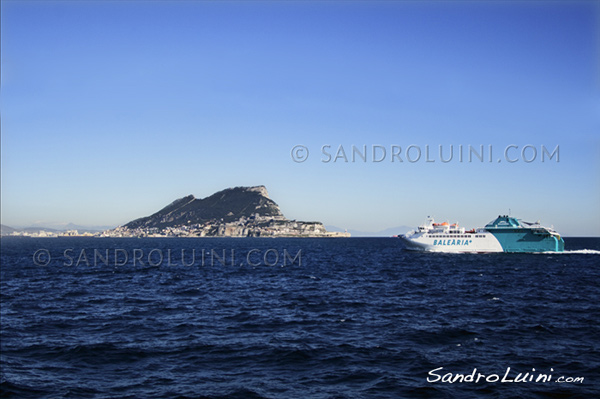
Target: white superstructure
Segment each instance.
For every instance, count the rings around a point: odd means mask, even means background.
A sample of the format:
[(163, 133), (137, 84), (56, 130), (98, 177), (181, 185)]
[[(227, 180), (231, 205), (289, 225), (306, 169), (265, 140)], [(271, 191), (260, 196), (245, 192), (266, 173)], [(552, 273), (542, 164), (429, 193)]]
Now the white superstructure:
[(434, 219), (429, 217), (426, 223), (420, 226), (415, 230), (409, 232), (399, 237), (403, 242), (407, 249), (411, 250), (464, 253), (465, 252), (503, 252), (502, 246), (493, 234), (482, 228), (467, 231), (463, 228), (459, 227), (458, 223), (450, 224), (448, 222), (440, 223), (434, 223)]

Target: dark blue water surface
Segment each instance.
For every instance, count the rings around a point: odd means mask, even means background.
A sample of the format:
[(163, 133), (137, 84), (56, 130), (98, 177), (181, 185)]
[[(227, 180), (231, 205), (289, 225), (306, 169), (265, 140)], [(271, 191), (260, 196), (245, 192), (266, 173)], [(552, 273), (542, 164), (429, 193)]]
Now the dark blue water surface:
[[(422, 398), (541, 398), (600, 398), (600, 239), (566, 238), (567, 254), (429, 254), (404, 251), (396, 238), (310, 239), (194, 239), (10, 238), (1, 239), (1, 397), (30, 398)], [(431, 382), (447, 373), (469, 375), (475, 371), (486, 376), (475, 382)], [(503, 377), (510, 366), (507, 380), (522, 375), (526, 382), (494, 382), (494, 374)], [(531, 382), (526, 374), (552, 374), (550, 381)]]

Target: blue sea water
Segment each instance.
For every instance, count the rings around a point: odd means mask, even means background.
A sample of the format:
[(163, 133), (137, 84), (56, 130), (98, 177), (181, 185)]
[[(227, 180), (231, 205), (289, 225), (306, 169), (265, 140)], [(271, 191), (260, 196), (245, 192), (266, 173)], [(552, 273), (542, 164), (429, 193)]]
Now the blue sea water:
[[(3, 237), (1, 241), (1, 389), (3, 398), (534, 398), (600, 398), (600, 238), (566, 238), (566, 254), (430, 254), (404, 251), (396, 238), (305, 239), (167, 238), (160, 239), (52, 238), (39, 239)], [(469, 375), (485, 375), (476, 382), (438, 382), (446, 373)], [(524, 382), (495, 382), (495, 377), (515, 380), (520, 373)], [(549, 381), (530, 381), (540, 374), (551, 374)]]

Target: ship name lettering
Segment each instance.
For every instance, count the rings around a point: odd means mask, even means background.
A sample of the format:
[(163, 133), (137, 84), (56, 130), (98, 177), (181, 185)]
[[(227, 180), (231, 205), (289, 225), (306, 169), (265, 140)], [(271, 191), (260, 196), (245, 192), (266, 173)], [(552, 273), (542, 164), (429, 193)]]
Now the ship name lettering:
[(439, 245), (468, 245), (473, 241), (471, 240), (464, 239), (466, 240), (457, 239), (439, 240), (435, 239), (433, 243), (434, 246)]

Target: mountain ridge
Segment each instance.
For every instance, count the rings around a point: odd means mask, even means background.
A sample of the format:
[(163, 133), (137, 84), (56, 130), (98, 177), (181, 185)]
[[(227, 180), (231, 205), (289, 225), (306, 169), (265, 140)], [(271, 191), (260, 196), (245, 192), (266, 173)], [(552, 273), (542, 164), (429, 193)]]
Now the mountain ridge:
[(215, 221), (232, 222), (243, 217), (260, 216), (283, 217), (278, 205), (268, 197), (268, 193), (265, 186), (254, 186), (250, 187), (235, 187), (222, 190), (204, 198), (199, 199), (189, 195), (176, 200), (152, 215), (136, 219), (123, 226), (129, 229), (141, 228), (159, 228), (174, 227), (193, 224), (205, 223), (209, 221)]
[(137, 236), (200, 236), (235, 236), (239, 237), (246, 236), (259, 237), (257, 236), (349, 237), (349, 233), (330, 232), (319, 222), (304, 222), (286, 219), (276, 202), (271, 199), (265, 185), (247, 187), (241, 186), (224, 189), (204, 198), (200, 198), (190, 195), (177, 199), (151, 215), (135, 219), (123, 225), (104, 233), (104, 236)]

